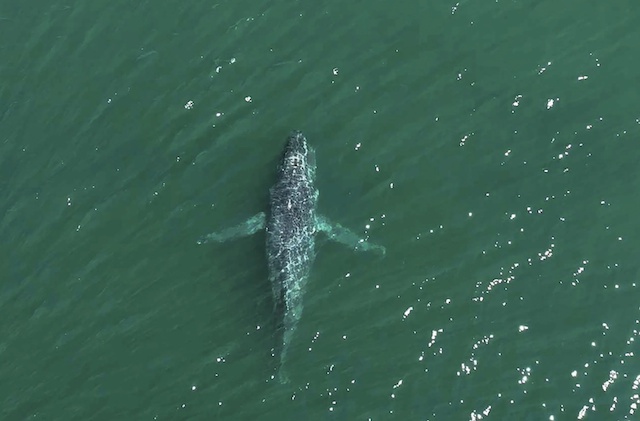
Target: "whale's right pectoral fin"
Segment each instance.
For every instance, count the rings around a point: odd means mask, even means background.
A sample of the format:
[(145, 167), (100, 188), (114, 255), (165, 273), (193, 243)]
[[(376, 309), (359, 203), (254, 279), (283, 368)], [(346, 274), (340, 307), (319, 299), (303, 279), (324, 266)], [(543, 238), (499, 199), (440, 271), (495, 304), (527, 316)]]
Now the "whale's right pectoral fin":
[(324, 232), (329, 238), (356, 250), (369, 251), (374, 251), (384, 256), (386, 253), (385, 247), (369, 242), (359, 236), (351, 230), (336, 223), (330, 221), (324, 216), (316, 215), (316, 223), (318, 231)]
[(251, 235), (265, 228), (266, 220), (266, 216), (264, 212), (260, 212), (237, 226), (230, 227), (218, 232), (213, 232), (202, 237), (198, 240), (198, 244), (202, 244), (210, 242), (222, 242), (230, 239), (247, 236)]

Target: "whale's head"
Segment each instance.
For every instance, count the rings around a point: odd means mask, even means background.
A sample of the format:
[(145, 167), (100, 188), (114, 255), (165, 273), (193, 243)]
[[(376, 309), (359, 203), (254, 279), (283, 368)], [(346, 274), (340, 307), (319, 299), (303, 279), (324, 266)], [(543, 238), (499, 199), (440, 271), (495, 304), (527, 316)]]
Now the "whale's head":
[(284, 152), (283, 160), (281, 164), (281, 176), (291, 179), (303, 179), (309, 182), (313, 182), (315, 175), (316, 164), (315, 161), (315, 151), (309, 145), (304, 135), (299, 131), (294, 131), (288, 137)]

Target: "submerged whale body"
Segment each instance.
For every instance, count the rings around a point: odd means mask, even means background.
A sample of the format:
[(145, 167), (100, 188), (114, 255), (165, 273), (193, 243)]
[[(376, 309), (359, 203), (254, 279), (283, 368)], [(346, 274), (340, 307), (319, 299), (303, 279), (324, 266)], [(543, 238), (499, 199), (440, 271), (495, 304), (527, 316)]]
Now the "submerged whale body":
[(314, 246), (316, 233), (322, 232), (332, 239), (347, 245), (356, 250), (370, 250), (385, 253), (384, 247), (367, 242), (350, 230), (332, 222), (316, 213), (318, 191), (314, 186), (316, 166), (315, 161), (315, 153), (301, 132), (295, 131), (288, 136), (282, 160), (279, 166), (276, 183), (270, 188), (270, 207), (268, 217), (264, 212), (260, 212), (239, 225), (206, 235), (198, 243), (220, 242), (266, 230), (266, 252), (268, 264), (268, 276), (272, 289), (275, 307), (282, 312), (283, 341), (280, 356), (279, 378), (282, 382), (287, 382), (284, 365), (288, 348), (297, 325), (301, 317), (303, 308), (303, 296), (315, 255)]

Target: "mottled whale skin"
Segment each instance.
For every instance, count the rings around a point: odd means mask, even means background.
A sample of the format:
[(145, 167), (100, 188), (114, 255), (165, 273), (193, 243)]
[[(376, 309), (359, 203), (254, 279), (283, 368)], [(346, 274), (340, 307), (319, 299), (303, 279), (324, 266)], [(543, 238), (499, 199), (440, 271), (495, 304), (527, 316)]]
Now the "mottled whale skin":
[(283, 344), (281, 352), (281, 376), (284, 372), (282, 367), (291, 338), (302, 313), (304, 293), (314, 258), (314, 249), (315, 235), (318, 229), (316, 214), (316, 208), (319, 192), (314, 186), (315, 172), (315, 152), (308, 144), (302, 133), (294, 132), (288, 138), (282, 162), (279, 167), (277, 180), (270, 190), (270, 214), (266, 224), (266, 246), (269, 280), (272, 287), (275, 306), (283, 308)]
[(283, 382), (289, 381), (283, 369), (288, 347), (302, 314), (304, 293), (315, 255), (315, 237), (317, 233), (322, 232), (332, 239), (347, 245), (356, 250), (370, 250), (385, 254), (385, 248), (368, 242), (346, 228), (332, 222), (316, 213), (319, 192), (314, 186), (316, 167), (315, 152), (300, 131), (294, 131), (288, 137), (282, 160), (279, 166), (276, 183), (270, 188), (270, 206), (268, 219), (264, 212), (260, 212), (239, 225), (206, 235), (198, 243), (220, 242), (266, 230), (266, 252), (268, 264), (268, 274), (276, 310), (282, 313), (283, 340), (280, 355), (279, 379)]

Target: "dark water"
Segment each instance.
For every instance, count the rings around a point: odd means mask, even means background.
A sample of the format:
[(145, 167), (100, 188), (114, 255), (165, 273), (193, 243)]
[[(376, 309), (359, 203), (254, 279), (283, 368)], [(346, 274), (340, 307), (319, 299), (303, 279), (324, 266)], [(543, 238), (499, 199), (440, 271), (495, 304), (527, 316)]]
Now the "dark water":
[[(0, 408), (1, 420), (507, 420), (637, 420), (640, 401), (640, 365), (637, 361), (640, 312), (637, 216), (640, 212), (640, 117), (639, 72), (640, 6), (634, 2), (542, 1), (387, 2), (176, 2), (4, 2), (0, 7)], [(386, 258), (354, 253), (336, 243), (321, 243), (306, 297), (305, 312), (289, 354), (290, 385), (272, 380), (278, 358), (271, 355), (276, 339), (262, 234), (217, 246), (195, 244), (200, 235), (233, 224), (263, 209), (287, 133), (301, 128), (317, 150), (320, 212), (387, 247)]]

